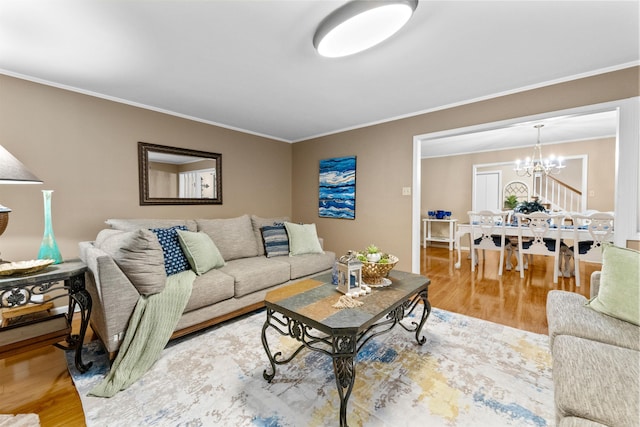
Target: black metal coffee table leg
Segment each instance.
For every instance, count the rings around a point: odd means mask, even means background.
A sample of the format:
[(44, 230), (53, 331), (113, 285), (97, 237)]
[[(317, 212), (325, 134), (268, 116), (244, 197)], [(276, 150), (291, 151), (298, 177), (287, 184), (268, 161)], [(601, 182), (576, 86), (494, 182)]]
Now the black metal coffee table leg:
[(347, 420), (347, 409), (348, 401), (352, 391), (355, 380), (355, 376), (356, 336), (336, 336), (333, 340), (333, 350), (334, 354), (332, 356), (336, 383), (340, 399), (340, 427), (348, 427)]

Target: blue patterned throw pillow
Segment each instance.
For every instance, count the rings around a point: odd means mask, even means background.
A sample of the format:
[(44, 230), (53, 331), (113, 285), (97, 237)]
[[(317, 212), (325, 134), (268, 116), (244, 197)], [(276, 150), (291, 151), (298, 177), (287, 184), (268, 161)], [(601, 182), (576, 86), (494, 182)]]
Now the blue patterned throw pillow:
[(190, 269), (190, 265), (180, 245), (177, 230), (187, 230), (187, 226), (176, 226), (169, 228), (155, 228), (150, 230), (155, 233), (162, 248), (164, 257), (164, 263), (166, 274), (171, 275)]
[(265, 226), (260, 229), (261, 231), (264, 243), (265, 251), (267, 257), (285, 256), (289, 255), (289, 242), (287, 233), (284, 225), (275, 225), (271, 226)]

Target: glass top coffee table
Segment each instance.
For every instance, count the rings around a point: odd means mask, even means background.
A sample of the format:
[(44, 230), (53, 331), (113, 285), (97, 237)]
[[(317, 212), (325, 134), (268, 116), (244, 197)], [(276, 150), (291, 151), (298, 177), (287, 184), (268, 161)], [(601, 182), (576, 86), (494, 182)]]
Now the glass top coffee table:
[[(417, 343), (421, 345), (427, 342), (421, 331), (431, 311), (428, 295), (429, 279), (420, 275), (392, 270), (388, 277), (392, 282), (390, 286), (373, 289), (371, 294), (358, 298), (364, 304), (354, 308), (339, 309), (332, 307), (342, 295), (331, 282), (331, 273), (296, 283), (268, 292), (265, 299), (266, 319), (262, 329), (262, 342), (270, 362), (270, 369), (265, 369), (263, 376), (269, 383), (276, 375), (276, 366), (288, 363), (304, 348), (324, 353), (332, 358), (337, 387), (340, 398), (340, 427), (347, 427), (347, 405), (355, 380), (355, 360), (358, 353), (368, 341), (377, 336), (389, 332), (398, 324), (409, 332), (414, 332)], [(272, 328), (281, 335), (290, 337), (302, 343), (287, 358), (280, 352), (271, 353), (266, 334)], [(408, 324), (400, 321), (414, 312), (421, 305), (422, 311), (419, 322), (413, 321)]]

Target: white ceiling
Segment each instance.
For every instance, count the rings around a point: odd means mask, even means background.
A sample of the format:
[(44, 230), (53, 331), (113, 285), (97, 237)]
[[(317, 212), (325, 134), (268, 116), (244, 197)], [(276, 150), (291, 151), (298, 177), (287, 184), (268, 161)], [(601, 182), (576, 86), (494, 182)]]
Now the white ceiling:
[(556, 144), (568, 142), (600, 138), (615, 137), (618, 129), (618, 114), (616, 110), (595, 113), (578, 115), (566, 115), (539, 120), (519, 122), (508, 126), (501, 126), (481, 131), (467, 131), (463, 129), (451, 131), (449, 136), (431, 138), (427, 135), (421, 141), (421, 158), (429, 158), (474, 153), (534, 146), (538, 138), (538, 130), (533, 126), (544, 125), (540, 130), (540, 141), (542, 145)]
[(178, 0), (1, 0), (0, 5), (0, 73), (23, 78), (290, 142), (301, 140), (557, 82), (640, 64), (639, 1), (538, 1), (421, 1), (407, 26), (383, 44), (351, 57), (328, 59), (317, 55), (311, 41), (318, 22), (345, 1), (271, 0), (234, 1)]

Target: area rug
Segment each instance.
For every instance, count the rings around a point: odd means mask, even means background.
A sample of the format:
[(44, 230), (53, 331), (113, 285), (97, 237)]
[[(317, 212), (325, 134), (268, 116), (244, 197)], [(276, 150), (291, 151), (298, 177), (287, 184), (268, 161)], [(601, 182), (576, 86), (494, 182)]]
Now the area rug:
[[(348, 403), (348, 422), (350, 426), (386, 426), (391, 427), (424, 425), (439, 426), (550, 426), (554, 424), (553, 389), (547, 337), (434, 308), (422, 332), (428, 341), (420, 347), (413, 336), (400, 327), (369, 342), (357, 357), (355, 387)], [(83, 361), (93, 361), (92, 369), (81, 375), (73, 365), (73, 353), (67, 352), (69, 368), (83, 405), (87, 426), (222, 426), (319, 427), (339, 424), (339, 400), (330, 357), (304, 349), (290, 364), (278, 366), (272, 384), (264, 380), (262, 372), (270, 365), (261, 342), (261, 330), (266, 314), (262, 311), (170, 343), (152, 369), (134, 385), (111, 398), (88, 397), (87, 392), (105, 376), (108, 364), (104, 349), (96, 340), (85, 346)], [(269, 334), (270, 346), (274, 352), (277, 346), (285, 353), (297, 347), (292, 339)]]
[(39, 418), (38, 414), (0, 414), (0, 427), (39, 427), (40, 425)]

